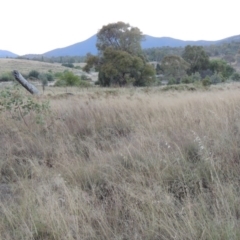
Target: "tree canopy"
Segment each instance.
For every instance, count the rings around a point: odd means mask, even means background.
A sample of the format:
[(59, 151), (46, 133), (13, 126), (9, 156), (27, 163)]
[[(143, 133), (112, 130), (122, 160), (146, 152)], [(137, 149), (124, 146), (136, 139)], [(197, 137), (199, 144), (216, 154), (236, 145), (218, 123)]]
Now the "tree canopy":
[(151, 65), (147, 64), (146, 60), (143, 55), (141, 48), (141, 41), (144, 37), (139, 29), (128, 24), (122, 22), (112, 23), (102, 27), (102, 29), (98, 32), (97, 37), (97, 47), (99, 52), (98, 56), (88, 56), (87, 63), (84, 69), (86, 71), (90, 71), (93, 66), (99, 73), (99, 84), (103, 86), (118, 85), (123, 86), (129, 83), (138, 86), (144, 86), (149, 84), (153, 79), (155, 74), (155, 70)]
[(235, 72), (234, 68), (230, 66), (227, 62), (221, 59), (214, 59), (210, 61), (210, 68), (212, 71), (213, 72), (220, 73), (222, 74), (224, 78), (228, 78)]
[(191, 74), (196, 72), (200, 72), (203, 70), (204, 70), (208, 69), (209, 65), (209, 57), (207, 53), (205, 52), (203, 47), (201, 46), (193, 46), (189, 45), (185, 47), (185, 48), (182, 55), (183, 59), (190, 64), (190, 69), (189, 67), (188, 73)]
[(166, 77), (180, 78), (186, 75), (186, 71), (189, 69), (189, 65), (191, 65), (184, 60), (184, 59), (179, 56), (174, 55), (170, 55), (164, 57), (161, 63), (161, 67), (163, 70)]
[(97, 37), (97, 45), (96, 43), (97, 48), (100, 52), (104, 52), (106, 49), (110, 47), (116, 50), (126, 51), (127, 52), (131, 54), (137, 55), (141, 53), (141, 42), (144, 38), (143, 34), (142, 33), (137, 27), (133, 27), (123, 22), (119, 22), (115, 23), (112, 23), (102, 27), (102, 29), (98, 32)]

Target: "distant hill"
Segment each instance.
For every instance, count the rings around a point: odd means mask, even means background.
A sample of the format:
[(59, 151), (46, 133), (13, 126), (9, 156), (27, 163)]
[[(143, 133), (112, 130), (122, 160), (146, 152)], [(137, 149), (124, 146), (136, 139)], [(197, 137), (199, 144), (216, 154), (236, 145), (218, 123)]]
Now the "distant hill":
[(14, 58), (18, 56), (18, 55), (9, 51), (5, 50), (0, 50), (0, 58), (7, 58), (5, 57)]
[[(225, 42), (240, 41), (240, 35), (231, 37), (224, 39), (216, 41), (207, 41), (203, 40), (195, 41), (186, 41), (172, 38), (168, 37), (154, 37), (147, 35), (145, 35), (145, 39), (146, 40), (142, 41), (141, 45), (143, 49), (157, 47), (184, 47), (188, 45), (196, 45), (205, 46), (215, 44), (219, 44)], [(82, 42), (77, 43), (64, 48), (61, 48), (50, 51), (43, 54), (44, 56), (49, 57), (70, 56), (84, 56), (88, 53), (95, 54), (97, 54), (97, 50), (96, 46), (97, 36), (95, 35), (90, 38)]]
[(188, 45), (197, 45), (204, 46), (218, 43), (218, 41), (207, 41), (203, 40), (195, 41), (186, 41), (172, 38), (168, 37), (164, 37), (158, 38), (160, 37), (154, 37), (147, 35), (145, 35), (145, 40), (141, 42), (143, 43), (141, 45), (143, 49), (149, 48), (160, 47), (184, 47)]
[(96, 34), (88, 39), (82, 42), (77, 43), (64, 48), (60, 48), (44, 53), (43, 55), (47, 57), (52, 57), (69, 56), (84, 56), (88, 53), (95, 54), (97, 54), (97, 49), (95, 45), (96, 45), (97, 38)]
[[(168, 37), (153, 37), (145, 34), (145, 40), (141, 44), (143, 49), (160, 47), (184, 47), (188, 45), (198, 45), (203, 46), (221, 44), (221, 43), (240, 42), (240, 35), (234, 36), (220, 40), (214, 41), (207, 41), (203, 40), (195, 41), (186, 41), (172, 38)], [(49, 58), (51, 57), (70, 56), (84, 56), (88, 53), (97, 54), (96, 42), (97, 40), (97, 35), (93, 35), (93, 36), (86, 40), (66, 47), (62, 48), (55, 49), (41, 54), (30, 54), (22, 56), (25, 58), (33, 59), (34, 57), (39, 58), (42, 56)], [(12, 53), (7, 51), (0, 50), (0, 58), (11, 57), (17, 57), (17, 54)]]
[(195, 45), (202, 46), (215, 45), (223, 43), (238, 42), (240, 42), (240, 35), (234, 36), (219, 40), (215, 41), (197, 40), (199, 41), (186, 41), (172, 38), (168, 37), (159, 37), (161, 38), (145, 35), (145, 41), (141, 42), (143, 43), (141, 44), (143, 49), (157, 47), (168, 47), (166, 46), (173, 47), (184, 47), (188, 45)]

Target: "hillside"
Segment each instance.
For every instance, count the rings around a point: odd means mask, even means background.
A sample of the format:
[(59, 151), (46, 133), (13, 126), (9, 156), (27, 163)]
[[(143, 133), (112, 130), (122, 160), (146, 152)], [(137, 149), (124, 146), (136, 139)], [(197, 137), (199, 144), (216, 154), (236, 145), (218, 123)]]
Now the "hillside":
[[(17, 70), (21, 73), (24, 74), (28, 74), (31, 70), (35, 70), (41, 73), (53, 72), (51, 73), (63, 72), (67, 70), (72, 72), (76, 75), (80, 76), (85, 75), (90, 78), (93, 80), (91, 81), (96, 81), (98, 77), (98, 74), (94, 72), (90, 73), (83, 72), (81, 69), (70, 68), (62, 66), (60, 63), (49, 63), (45, 62), (28, 60), (20, 59), (6, 59), (2, 58), (1, 60), (0, 58), (0, 75), (6, 73), (12, 72), (13, 70)], [(81, 68), (86, 64), (82, 63), (74, 63), (74, 66), (77, 66)]]
[(96, 43), (97, 38), (96, 35), (95, 35), (82, 42), (74, 44), (64, 48), (60, 48), (47, 52), (43, 54), (46, 57), (51, 57), (68, 56), (84, 56), (88, 53), (95, 54), (97, 54)]
[[(70, 68), (67, 68), (60, 65), (62, 64), (57, 63), (51, 64), (53, 63), (47, 63), (38, 61), (34, 61), (21, 59), (0, 59), (0, 74), (4, 72), (9, 72), (14, 70), (15, 69), (19, 71), (24, 74), (26, 74), (30, 72), (28, 71), (35, 70), (36, 70), (40, 72), (47, 72), (50, 70), (52, 70), (54, 72), (61, 72)], [(79, 70), (75, 70), (73, 71), (77, 71)]]
[(5, 50), (0, 50), (0, 58), (5, 58), (9, 57), (14, 58), (18, 56), (18, 55), (9, 51)]
[[(188, 45), (197, 45), (204, 46), (223, 43), (228, 42), (236, 41), (240, 41), (240, 35), (231, 37), (224, 39), (216, 41), (207, 41), (203, 40), (195, 41), (186, 41), (172, 38), (168, 37), (154, 37), (147, 35), (145, 35), (145, 40), (143, 40), (141, 45), (143, 49), (158, 47), (167, 47), (165, 46), (174, 47), (184, 47)], [(95, 35), (90, 38), (82, 42), (77, 43), (64, 48), (56, 49), (43, 54), (44, 56), (48, 57), (69, 56), (83, 56), (87, 54), (87, 53), (96, 54), (97, 50), (96, 46), (97, 36)]]
[[(188, 45), (197, 45), (204, 46), (217, 45), (223, 43), (240, 42), (240, 35), (234, 36), (227, 38), (215, 41), (207, 41), (203, 40), (195, 41), (187, 41), (176, 39), (169, 37), (156, 37), (145, 35), (145, 39), (142, 41), (141, 45), (143, 49), (153, 48), (170, 47), (184, 47)], [(88, 53), (97, 54), (96, 42), (97, 40), (97, 35), (93, 35), (93, 36), (84, 41), (65, 47), (51, 50), (42, 54), (34, 54), (34, 53), (23, 56), (30, 59), (36, 58), (40, 58), (43, 56), (49, 58), (53, 57), (68, 56), (84, 56)], [(8, 51), (0, 50), (0, 57), (17, 57), (17, 55)]]

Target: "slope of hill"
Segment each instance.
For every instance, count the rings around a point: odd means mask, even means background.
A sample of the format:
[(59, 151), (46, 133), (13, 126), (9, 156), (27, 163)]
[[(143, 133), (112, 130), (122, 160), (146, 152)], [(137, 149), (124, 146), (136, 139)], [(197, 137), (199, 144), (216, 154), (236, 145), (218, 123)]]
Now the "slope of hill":
[(145, 40), (141, 42), (143, 43), (141, 45), (143, 49), (149, 48), (160, 47), (168, 47), (166, 46), (173, 47), (184, 47), (188, 45), (199, 45), (203, 46), (207, 45), (216, 44), (216, 41), (206, 41), (202, 40), (196, 41), (186, 41), (172, 38), (168, 37), (164, 37), (158, 38), (160, 37), (154, 37), (147, 35), (145, 35)]
[(96, 54), (97, 52), (96, 46), (97, 36), (95, 35), (82, 42), (77, 43), (64, 48), (61, 48), (50, 51), (43, 54), (44, 56), (49, 57), (69, 56), (83, 56), (87, 54), (87, 53)]
[[(41, 73), (44, 73), (49, 72), (50, 69), (53, 73), (58, 72), (62, 72), (65, 70), (69, 70), (69, 68), (63, 66), (59, 63), (51, 63), (36, 61), (21, 59), (12, 59), (8, 58), (8, 59), (1, 58), (0, 61), (0, 74), (7, 72), (10, 72), (16, 69), (17, 70), (21, 72), (23, 74), (27, 74), (32, 70), (36, 70)], [(81, 70), (75, 69), (70, 69), (76, 74), (81, 74), (82, 72)]]
[[(9, 73), (13, 71), (14, 70), (18, 70), (21, 74), (25, 74), (27, 75), (31, 70), (35, 70), (41, 73), (46, 73), (50, 71), (53, 73), (59, 72), (63, 72), (67, 70), (71, 70), (75, 75), (82, 76), (83, 74), (92, 79), (92, 81), (96, 81), (98, 78), (98, 74), (94, 72), (88, 74), (88, 73), (84, 72), (80, 69), (71, 68), (71, 69), (68, 68), (63, 66), (59, 63), (49, 63), (45, 62), (22, 59), (20, 59), (0, 58), (0, 75), (5, 73)], [(82, 68), (85, 64), (83, 63), (75, 63), (74, 65)]]
[[(142, 41), (141, 45), (143, 49), (157, 47), (167, 47), (165, 46), (174, 47), (184, 47), (188, 45), (196, 45), (205, 46), (215, 44), (219, 44), (225, 42), (240, 41), (240, 35), (236, 36), (233, 36), (225, 39), (214, 41), (207, 41), (203, 40), (195, 41), (186, 41), (172, 38), (168, 37), (154, 37), (147, 35), (145, 35), (145, 40)], [(96, 54), (97, 50), (96, 46), (97, 36), (95, 35), (90, 38), (82, 42), (77, 43), (64, 48), (57, 49), (44, 53), (43, 55), (47, 57), (72, 56), (83, 56), (87, 54), (87, 53)]]
[(0, 58), (4, 58), (9, 57), (14, 58), (18, 56), (18, 55), (9, 51), (5, 50), (0, 50)]
[[(184, 47), (187, 45), (195, 45), (206, 46), (216, 44), (235, 42), (240, 42), (240, 35), (234, 36), (220, 40), (214, 41), (207, 41), (203, 40), (195, 41), (186, 41), (172, 38), (168, 37), (153, 37), (145, 34), (145, 40), (142, 41), (141, 45), (143, 49), (158, 47)], [(88, 53), (97, 54), (96, 42), (97, 40), (97, 35), (93, 35), (93, 36), (86, 40), (66, 47), (62, 48), (55, 49), (42, 54), (39, 54), (36, 56), (41, 57), (41, 56), (48, 57), (72, 56), (84, 56)], [(8, 51), (0, 50), (0, 58), (9, 57), (17, 57), (17, 55)], [(32, 59), (37, 54), (28, 54), (26, 58)]]
[[(71, 56), (83, 56), (87, 54), (87, 53), (96, 54), (97, 52), (96, 44), (97, 38), (96, 34), (90, 38), (82, 42), (77, 43), (73, 45), (68, 46), (68, 47), (56, 49), (45, 53), (43, 55), (47, 57)], [(194, 45), (209, 45), (214, 43), (216, 42), (206, 41), (185, 41), (168, 37), (154, 37), (147, 35), (145, 35), (145, 39), (142, 41), (141, 45), (143, 49), (157, 47), (163, 47), (167, 46), (174, 47), (184, 47), (189, 44)]]

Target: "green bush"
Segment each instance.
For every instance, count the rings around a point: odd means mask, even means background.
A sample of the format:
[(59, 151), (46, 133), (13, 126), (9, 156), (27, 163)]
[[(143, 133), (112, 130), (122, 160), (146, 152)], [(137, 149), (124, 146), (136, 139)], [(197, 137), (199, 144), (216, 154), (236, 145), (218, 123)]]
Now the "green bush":
[(92, 87), (92, 84), (88, 83), (90, 82), (82, 81), (80, 80), (77, 85), (68, 85), (66, 81), (66, 80), (61, 79), (57, 81), (54, 86), (59, 87), (75, 86), (81, 87), (83, 88), (87, 88)]
[(67, 85), (66, 81), (61, 79), (57, 80), (55, 84), (54, 85), (54, 86), (59, 87), (66, 87)]
[(211, 81), (209, 77), (208, 76), (202, 80), (202, 85), (205, 86), (210, 86), (211, 85)]
[(73, 68), (78, 69), (82, 69), (81, 66), (76, 66)]
[(38, 75), (38, 79), (40, 79), (42, 81), (44, 79), (48, 82), (54, 81), (54, 78), (52, 74), (48, 73), (42, 73)]
[(61, 87), (72, 86), (86, 87), (90, 87), (93, 85), (86, 81), (82, 81), (79, 76), (74, 75), (72, 72), (67, 71), (63, 73), (60, 78), (55, 84), (55, 86)]
[(34, 78), (38, 78), (38, 77), (40, 73), (38, 71), (34, 70), (33, 70), (29, 72), (28, 76), (29, 78), (33, 77)]
[(45, 90), (45, 86), (49, 85), (48, 84), (48, 81), (47, 74), (39, 74), (39, 79), (41, 80), (43, 91)]
[(98, 85), (100, 85), (100, 83), (101, 82), (97, 81), (93, 84)]
[(81, 80), (90, 80), (92, 79), (87, 76), (88, 75), (83, 74), (81, 76)]
[(56, 72), (55, 74), (54, 72), (54, 77), (59, 78), (61, 78), (63, 74), (62, 72)]
[(168, 85), (173, 85), (177, 83), (176, 79), (174, 78), (170, 78), (168, 82)]
[(223, 82), (223, 77), (220, 72), (219, 74), (215, 72), (210, 78), (211, 83), (214, 84), (220, 83)]
[(60, 78), (56, 83), (55, 86), (79, 86), (80, 82), (80, 78), (72, 73), (73, 72), (66, 71), (60, 75), (59, 74)]
[(26, 116), (31, 116), (31, 113), (36, 113), (34, 114), (35, 122), (38, 124), (42, 124), (45, 122), (45, 118), (50, 111), (50, 106), (48, 101), (39, 101), (33, 98), (32, 97), (22, 93), (19, 89), (14, 87), (15, 88), (11, 89), (7, 88), (0, 91), (0, 114), (2, 113), (6, 113), (6, 112), (10, 113), (12, 119), (23, 121), (27, 126), (27, 121)]
[(5, 72), (7, 73), (3, 73), (0, 77), (0, 82), (2, 82), (13, 81), (14, 79), (13, 75), (9, 72)]
[(188, 84), (193, 82), (192, 76), (187, 76), (183, 77), (182, 81), (181, 82), (181, 83)]
[(174, 91), (172, 90), (177, 91), (195, 91), (197, 90), (197, 86), (195, 86), (192, 84), (177, 84), (175, 85), (171, 85), (165, 86), (161, 89), (164, 91)]
[(46, 74), (47, 81), (52, 82), (50, 81), (54, 81), (54, 78), (52, 74), (50, 73), (46, 73), (45, 76)]
[(63, 63), (62, 66), (69, 67), (70, 68), (74, 68), (74, 65), (71, 63)]
[(92, 87), (92, 84), (86, 81), (80, 81), (79, 83), (79, 87), (86, 88)]
[(232, 74), (231, 79), (234, 81), (240, 81), (240, 74), (236, 72)]
[(200, 81), (201, 81), (202, 77), (201, 79), (201, 76), (199, 72), (195, 72), (195, 73), (191, 75), (192, 79), (193, 82)]
[(60, 79), (63, 80), (65, 80), (68, 87), (69, 86), (78, 86), (80, 82), (80, 80), (79, 76), (74, 75), (72, 72), (67, 71), (65, 72), (64, 72)]

